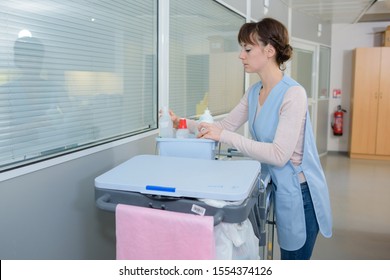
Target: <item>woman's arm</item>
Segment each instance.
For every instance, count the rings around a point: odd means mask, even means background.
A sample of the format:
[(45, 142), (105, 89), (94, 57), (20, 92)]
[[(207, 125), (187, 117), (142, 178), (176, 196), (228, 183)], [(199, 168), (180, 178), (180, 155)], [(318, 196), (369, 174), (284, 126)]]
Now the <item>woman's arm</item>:
[(265, 163), (277, 166), (283, 166), (291, 159), (293, 155), (302, 157), (303, 147), (304, 124), (305, 124), (307, 105), (307, 100), (305, 90), (301, 87), (291, 87), (286, 93), (282, 104), (280, 108), (280, 117), (274, 140), (272, 143), (264, 143), (249, 139), (236, 133), (231, 132), (226, 129), (220, 131), (219, 141), (234, 147), (247, 156)]

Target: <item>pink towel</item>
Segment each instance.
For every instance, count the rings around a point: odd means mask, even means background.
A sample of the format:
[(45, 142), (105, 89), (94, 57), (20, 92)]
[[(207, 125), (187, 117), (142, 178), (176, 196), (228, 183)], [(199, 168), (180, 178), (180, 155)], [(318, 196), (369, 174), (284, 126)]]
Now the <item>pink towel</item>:
[(126, 205), (118, 204), (116, 208), (116, 239), (117, 259), (156, 260), (167, 260), (214, 259), (215, 255), (215, 244), (213, 234), (213, 217), (207, 216), (200, 216), (163, 210)]

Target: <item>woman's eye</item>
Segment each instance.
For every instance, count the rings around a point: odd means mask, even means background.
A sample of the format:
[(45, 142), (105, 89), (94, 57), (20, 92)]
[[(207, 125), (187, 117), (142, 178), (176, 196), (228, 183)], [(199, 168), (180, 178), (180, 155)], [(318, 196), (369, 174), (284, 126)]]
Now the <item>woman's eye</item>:
[(250, 49), (245, 49), (246, 52), (250, 52), (252, 50)]

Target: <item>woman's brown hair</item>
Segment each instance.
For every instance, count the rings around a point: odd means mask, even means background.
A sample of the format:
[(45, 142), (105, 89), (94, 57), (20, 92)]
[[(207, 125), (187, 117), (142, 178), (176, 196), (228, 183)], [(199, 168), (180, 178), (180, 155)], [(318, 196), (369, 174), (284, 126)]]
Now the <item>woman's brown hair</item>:
[(240, 29), (238, 35), (238, 39), (239, 43), (259, 44), (256, 40), (263, 42), (265, 46), (271, 44), (275, 48), (276, 52), (276, 61), (281, 69), (284, 63), (292, 57), (292, 53), (293, 49), (289, 44), (289, 39), (288, 32), (285, 26), (280, 22), (272, 18), (265, 18), (260, 21), (256, 23), (245, 23)]

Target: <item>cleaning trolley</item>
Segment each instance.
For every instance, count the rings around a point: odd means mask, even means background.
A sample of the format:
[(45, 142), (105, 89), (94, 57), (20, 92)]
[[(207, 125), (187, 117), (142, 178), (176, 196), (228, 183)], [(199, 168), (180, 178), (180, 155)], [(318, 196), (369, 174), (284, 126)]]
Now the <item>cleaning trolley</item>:
[[(95, 189), (96, 205), (100, 209), (116, 213), (117, 258), (140, 259), (176, 259), (183, 258), (187, 259), (230, 258), (235, 259), (270, 258), (268, 237), (266, 233), (271, 202), (267, 176), (262, 176), (260, 162), (252, 160), (215, 160), (174, 156), (148, 155), (138, 155), (95, 178)], [(126, 212), (133, 216), (126, 217), (121, 221), (133, 223), (129, 226), (119, 229), (118, 211), (121, 207), (130, 207)], [(209, 222), (208, 227), (212, 227), (212, 239), (198, 224), (190, 231), (192, 219), (197, 223)], [(174, 224), (170, 224), (170, 216), (181, 221), (178, 229), (174, 229)], [(189, 255), (177, 253), (188, 245), (192, 244)], [(153, 222), (147, 223), (148, 218), (138, 218), (146, 212), (147, 217), (155, 216)], [(124, 250), (130, 251), (129, 255), (125, 253), (118, 257), (118, 253)], [(192, 243), (185, 239), (195, 234)], [(208, 254), (203, 254), (201, 246), (205, 246)], [(251, 251), (255, 242), (257, 255)], [(119, 236), (121, 230), (123, 235), (129, 235), (124, 237)], [(202, 238), (200, 245), (195, 244)], [(162, 246), (161, 253), (157, 250)], [(118, 244), (120, 237), (122, 244)]]

